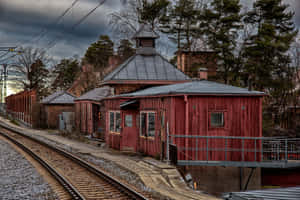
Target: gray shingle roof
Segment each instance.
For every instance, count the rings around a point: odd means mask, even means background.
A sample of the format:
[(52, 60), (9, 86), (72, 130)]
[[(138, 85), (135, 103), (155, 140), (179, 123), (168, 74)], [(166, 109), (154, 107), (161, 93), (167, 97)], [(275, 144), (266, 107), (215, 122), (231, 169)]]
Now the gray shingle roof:
[[(142, 53), (138, 53), (131, 57), (104, 78), (104, 81), (117, 80), (145, 80), (174, 81), (178, 81), (189, 80), (190, 78), (170, 63), (164, 58), (156, 52), (153, 53), (153, 48), (150, 52), (149, 49), (143, 49)], [(145, 55), (145, 51), (152, 53), (149, 55)]]
[(122, 96), (128, 97), (147, 96), (164, 95), (175, 94), (206, 94), (210, 95), (214, 94), (227, 95), (266, 95), (262, 92), (256, 91), (249, 91), (245, 88), (236, 87), (219, 83), (203, 80), (199, 81), (195, 81), (164, 86), (153, 87), (135, 92), (127, 94), (119, 95)]
[(58, 91), (44, 98), (41, 102), (43, 104), (73, 104), (76, 97), (73, 95), (65, 91)]
[(139, 29), (133, 37), (133, 39), (140, 38), (159, 38), (159, 35), (154, 31), (153, 31), (152, 27), (148, 24), (142, 24)]
[(106, 97), (110, 96), (112, 94), (111, 92), (111, 88), (107, 86), (103, 86), (105, 87), (97, 88), (96, 88), (90, 91), (75, 99), (75, 101), (82, 100), (88, 100), (99, 101)]

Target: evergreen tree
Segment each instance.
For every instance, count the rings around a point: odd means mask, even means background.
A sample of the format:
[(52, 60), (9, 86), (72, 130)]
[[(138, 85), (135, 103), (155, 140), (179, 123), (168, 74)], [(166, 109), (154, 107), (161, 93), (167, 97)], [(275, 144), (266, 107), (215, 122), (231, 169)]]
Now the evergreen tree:
[(53, 72), (56, 77), (54, 80), (54, 82), (52, 84), (52, 89), (55, 90), (66, 90), (71, 86), (75, 79), (78, 72), (79, 72), (80, 68), (78, 61), (75, 59), (62, 59), (59, 64), (56, 65), (53, 71)]
[(297, 32), (293, 23), (292, 20), (294, 13), (290, 12), (287, 12), (288, 5), (283, 4), (281, 0), (259, 0), (253, 4), (253, 10), (248, 13), (245, 22), (248, 23), (256, 24), (257, 30), (255, 34), (248, 38), (247, 45), (245, 51), (245, 55), (247, 58), (247, 62), (245, 68), (252, 80), (254, 87), (261, 90), (269, 88), (273, 85), (272, 81), (276, 79), (281, 72), (285, 73), (290, 62), (290, 58), (286, 53), (290, 48), (291, 43), (293, 42)]
[(237, 44), (238, 32), (242, 26), (241, 25), (241, 16), (240, 12), (241, 6), (239, 0), (213, 0), (211, 3), (209, 8), (205, 9), (203, 17), (203, 21), (201, 25), (206, 36), (207, 36), (208, 44), (212, 50), (216, 51), (220, 69), (221, 77), (225, 83), (229, 83), (229, 80), (232, 79), (234, 68), (236, 66), (237, 60), (235, 54)]
[(161, 18), (160, 22), (162, 24), (160, 28), (162, 32), (168, 34), (169, 38), (174, 42), (175, 42), (179, 51), (183, 49), (191, 50), (192, 40), (194, 36), (198, 35), (199, 31), (199, 27), (197, 25), (199, 18), (200, 8), (199, 4), (197, 0), (176, 0), (174, 5), (170, 7), (167, 15)]
[(94, 65), (96, 69), (100, 69), (100, 70), (106, 67), (107, 67), (108, 63), (109, 57), (113, 55), (113, 43), (107, 35), (101, 35), (98, 41), (92, 44), (91, 45), (87, 50), (86, 52), (83, 60), (89, 63), (90, 64)]
[(135, 49), (134, 49), (132, 44), (129, 40), (125, 39), (124, 39), (120, 41), (120, 46), (119, 44), (118, 51), (117, 51), (119, 58), (120, 56), (121, 62), (122, 62), (126, 60), (133, 55), (134, 55), (135, 51)]
[(297, 33), (297, 31), (292, 20), (294, 13), (288, 11), (288, 5), (284, 4), (282, 0), (258, 0), (253, 5), (253, 10), (248, 13), (245, 22), (255, 24), (257, 29), (256, 34), (251, 35), (246, 42), (245, 53), (246, 61), (245, 70), (248, 74), (248, 76), (255, 89), (265, 91), (270, 95), (267, 104), (269, 110), (277, 116), (284, 111), (288, 99), (290, 88), (293, 87), (291, 79), (292, 75), (292, 70), (289, 68), (291, 60), (288, 52), (293, 41)]
[(161, 19), (165, 14), (167, 11), (167, 7), (169, 6), (170, 2), (167, 0), (156, 0), (150, 1), (146, 0), (142, 0), (142, 7), (137, 9), (140, 14), (139, 15), (141, 16), (140, 23), (147, 23), (151, 25), (154, 31), (155, 27), (155, 25), (158, 24)]

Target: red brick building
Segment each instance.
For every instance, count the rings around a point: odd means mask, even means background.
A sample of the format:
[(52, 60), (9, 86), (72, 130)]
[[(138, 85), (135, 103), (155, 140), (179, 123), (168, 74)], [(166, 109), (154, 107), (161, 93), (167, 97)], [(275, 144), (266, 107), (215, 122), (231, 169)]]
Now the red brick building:
[(59, 115), (63, 113), (64, 112), (73, 112), (75, 111), (74, 106), (74, 102), (75, 96), (65, 91), (58, 91), (48, 96), (41, 101), (42, 106), (41, 111), (41, 121), (45, 122), (44, 126), (48, 128), (55, 129), (57, 129), (59, 125)]
[(191, 77), (198, 77), (198, 72), (200, 68), (206, 68), (208, 73), (208, 78), (215, 77), (217, 73), (217, 56), (216, 52), (207, 50), (203, 51), (192, 51), (182, 50), (177, 52), (177, 68), (183, 72)]

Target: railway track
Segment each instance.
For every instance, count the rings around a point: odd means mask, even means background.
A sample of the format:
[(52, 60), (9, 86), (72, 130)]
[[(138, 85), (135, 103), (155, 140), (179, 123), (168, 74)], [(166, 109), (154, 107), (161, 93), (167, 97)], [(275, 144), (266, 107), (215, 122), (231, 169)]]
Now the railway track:
[(15, 144), (30, 155), (42, 165), (64, 188), (70, 195), (69, 199), (87, 200), (110, 199), (131, 199), (144, 200), (149, 199), (142, 194), (136, 191), (95, 167), (83, 160), (63, 150), (45, 143), (44, 142), (0, 124), (0, 134), (2, 135)]

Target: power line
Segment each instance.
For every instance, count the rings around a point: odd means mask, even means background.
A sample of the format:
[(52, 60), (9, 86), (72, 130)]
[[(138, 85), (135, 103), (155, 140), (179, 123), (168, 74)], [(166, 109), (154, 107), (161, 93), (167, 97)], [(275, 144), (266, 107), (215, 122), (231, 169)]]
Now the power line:
[[(71, 28), (71, 30), (73, 30), (86, 20), (93, 12), (97, 10), (100, 6), (104, 4), (106, 0), (100, 0), (99, 4), (94, 8), (91, 10), (79, 20), (74, 24), (73, 25)], [(54, 47), (57, 43), (62, 37), (62, 33), (65, 33), (63, 32), (65, 31), (61, 32), (61, 35), (52, 41), (48, 43), (48, 48), (45, 50), (47, 51)]]
[[(48, 32), (47, 30), (48, 30), (47, 28), (43, 28), (39, 33), (35, 35), (30, 39), (24, 42), (21, 42), (24, 44), (19, 45), (19, 44), (16, 46), (21, 46), (25, 44), (25, 43), (32, 42), (35, 40), (37, 40), (34, 42), (39, 42), (39, 40), (45, 36)], [(55, 20), (50, 24), (51, 26), (56, 25), (60, 22), (63, 17), (76, 5), (80, 0), (74, 0), (70, 6)], [(20, 43), (19, 41), (18, 43)]]
[[(79, 0), (74, 0), (72, 4), (61, 14), (55, 22), (50, 25), (57, 25), (66, 14), (72, 9)], [(41, 38), (43, 38), (49, 31), (46, 30), (48, 29), (44, 29), (44, 32), (40, 34), (40, 35), (35, 41), (35, 42), (39, 42)]]

